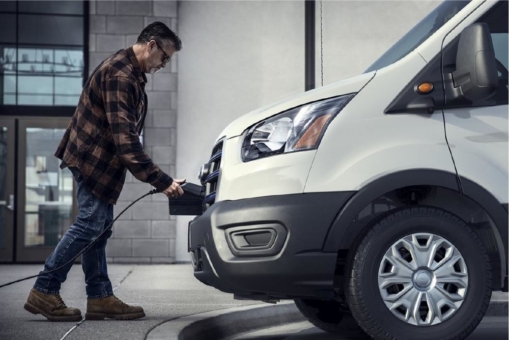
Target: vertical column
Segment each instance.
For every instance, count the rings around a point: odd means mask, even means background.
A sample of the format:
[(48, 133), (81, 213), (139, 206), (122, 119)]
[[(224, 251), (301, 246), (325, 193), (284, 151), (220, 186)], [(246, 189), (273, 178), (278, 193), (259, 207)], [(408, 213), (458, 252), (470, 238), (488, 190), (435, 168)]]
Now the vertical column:
[(315, 88), (315, 11), (316, 5), (315, 0), (305, 0), (305, 91), (307, 91)]

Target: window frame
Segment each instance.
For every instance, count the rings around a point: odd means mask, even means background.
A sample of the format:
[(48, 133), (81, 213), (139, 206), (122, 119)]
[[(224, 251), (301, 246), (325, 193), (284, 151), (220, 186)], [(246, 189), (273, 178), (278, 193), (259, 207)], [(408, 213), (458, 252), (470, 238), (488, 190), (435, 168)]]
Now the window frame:
[[(89, 17), (90, 9), (90, 4), (88, 0), (83, 0), (83, 14), (42, 13), (22, 12), (19, 9), (19, 2), (16, 2), (16, 11), (3, 11), (2, 14), (12, 14), (16, 15), (16, 42), (1, 44), (16, 47), (16, 53), (18, 54), (19, 49), (24, 47), (37, 46), (38, 48), (47, 46), (48, 47), (76, 48), (81, 45), (73, 45), (37, 44), (19, 43), (19, 33), (18, 24), (19, 16), (28, 14), (33, 15), (50, 16), (83, 17), (83, 74), (81, 86), (84, 86), (88, 78), (89, 68), (89, 41), (90, 21)], [(0, 104), (0, 116), (36, 116), (59, 117), (71, 117), (74, 113), (76, 105), (60, 105), (56, 106), (38, 105), (8, 105)], [(18, 94), (18, 81), (16, 80), (16, 97)], [(20, 74), (16, 73), (17, 80)], [(52, 96), (57, 96), (54, 92)]]

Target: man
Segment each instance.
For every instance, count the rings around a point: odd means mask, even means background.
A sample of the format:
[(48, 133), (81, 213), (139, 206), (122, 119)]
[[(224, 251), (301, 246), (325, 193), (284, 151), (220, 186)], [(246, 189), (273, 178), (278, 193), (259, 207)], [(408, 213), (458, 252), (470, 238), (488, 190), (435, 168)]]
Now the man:
[[(185, 180), (174, 180), (155, 165), (144, 151), (139, 138), (147, 111), (147, 97), (145, 91), (146, 73), (154, 73), (167, 65), (171, 58), (183, 46), (177, 35), (161, 22), (154, 22), (145, 28), (139, 36), (135, 45), (119, 51), (101, 63), (93, 72), (84, 87), (75, 113), (54, 156), (62, 160), (61, 168), (69, 167), (77, 183), (77, 198), (79, 213), (76, 221), (64, 235), (45, 263), (44, 271), (50, 271), (68, 262), (96, 238), (113, 221), (113, 207), (119, 196), (124, 183), (127, 169), (139, 180), (150, 184), (169, 197), (178, 197), (184, 193), (180, 186)], [(105, 250), (107, 240), (111, 235), (111, 229), (95, 242), (93, 246), (82, 255), (82, 265), (86, 280), (87, 306), (86, 319), (135, 319), (145, 316), (143, 308), (138, 306), (129, 306), (114, 296), (111, 283), (108, 277)], [(51, 321), (77, 321), (82, 319), (80, 310), (66, 306), (59, 294), (61, 283), (65, 281), (72, 263), (56, 271), (38, 277), (24, 307), (33, 314), (41, 314)]]

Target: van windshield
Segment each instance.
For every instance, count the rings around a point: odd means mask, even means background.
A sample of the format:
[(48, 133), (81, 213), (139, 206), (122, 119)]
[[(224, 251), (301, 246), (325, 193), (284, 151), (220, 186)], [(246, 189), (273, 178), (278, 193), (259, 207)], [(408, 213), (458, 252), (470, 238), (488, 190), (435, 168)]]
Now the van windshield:
[(471, 1), (458, 1), (446, 0), (439, 5), (387, 51), (368, 68), (364, 73), (380, 69), (389, 65), (399, 60), (411, 52), (445, 24)]

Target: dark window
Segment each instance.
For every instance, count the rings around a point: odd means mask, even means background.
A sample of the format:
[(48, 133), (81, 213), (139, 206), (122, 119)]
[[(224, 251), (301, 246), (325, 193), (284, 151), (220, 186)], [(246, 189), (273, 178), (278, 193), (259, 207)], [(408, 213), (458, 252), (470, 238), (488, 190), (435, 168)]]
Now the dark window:
[(76, 106), (81, 92), (85, 71), (84, 47), (85, 26), (84, 1), (29, 1), (7, 2), (0, 0), (0, 19), (5, 29), (0, 30), (0, 105), (43, 106)]
[(83, 15), (83, 3), (80, 1), (19, 1), (19, 12), (34, 13), (60, 14)]
[(16, 1), (0, 1), (0, 12), (16, 12)]
[(10, 14), (0, 13), (0, 23), (1, 21), (3, 27), (8, 28), (6, 29), (2, 28), (1, 30), (0, 28), (0, 42), (7, 43), (16, 43), (16, 33), (15, 29), (10, 29), (16, 27), (16, 15), (14, 14)]
[(20, 44), (40, 44), (63, 45), (72, 45), (83, 46), (83, 17), (73, 17), (46, 15), (19, 15), (18, 22), (18, 40)]
[(478, 21), (488, 24), (490, 31), (497, 61), (497, 67), (499, 79), (497, 93), (486, 101), (495, 101), (497, 105), (508, 105), (508, 1), (500, 1), (500, 3), (495, 6), (482, 18)]

